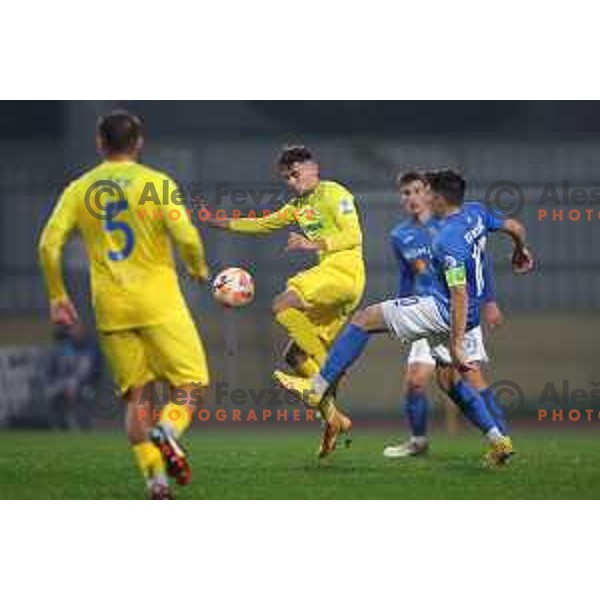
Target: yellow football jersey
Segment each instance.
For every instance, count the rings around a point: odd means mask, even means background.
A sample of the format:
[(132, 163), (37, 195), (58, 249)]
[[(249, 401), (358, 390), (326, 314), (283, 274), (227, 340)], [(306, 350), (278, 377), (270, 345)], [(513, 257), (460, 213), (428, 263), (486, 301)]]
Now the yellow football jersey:
[(52, 302), (67, 297), (61, 268), (62, 248), (70, 233), (75, 229), (81, 233), (90, 262), (92, 295), (98, 329), (106, 331), (134, 328), (163, 322), (186, 306), (179, 285), (172, 250), (172, 239), (192, 276), (206, 276), (207, 270), (202, 242), (186, 211), (175, 183), (166, 175), (133, 161), (105, 161), (72, 183), (65, 189), (44, 229), (39, 244), (40, 262)]
[(306, 237), (312, 240), (321, 240), (325, 242), (326, 250), (319, 252), (319, 259), (323, 260), (341, 251), (353, 251), (362, 263), (362, 231), (353, 195), (344, 186), (332, 181), (322, 181), (313, 192), (306, 196), (293, 199), (274, 213), (265, 217), (257, 218), (231, 219), (230, 224), (231, 230), (250, 234), (262, 234), (294, 224), (298, 225)]

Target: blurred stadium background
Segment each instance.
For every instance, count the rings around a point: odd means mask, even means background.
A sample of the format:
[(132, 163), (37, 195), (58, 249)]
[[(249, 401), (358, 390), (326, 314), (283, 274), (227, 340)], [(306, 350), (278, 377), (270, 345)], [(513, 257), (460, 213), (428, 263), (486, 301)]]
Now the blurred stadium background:
[[(487, 340), (492, 359), (491, 380), (509, 379), (518, 383), (533, 403), (548, 381), (588, 390), (599, 377), (595, 355), (600, 324), (600, 244), (597, 215), (591, 222), (537, 220), (537, 201), (546, 182), (570, 181), (570, 187), (597, 188), (600, 159), (600, 103), (578, 102), (37, 102), (0, 102), (0, 426), (89, 427), (99, 424), (89, 391), (104, 378), (92, 343), (58, 342), (47, 319), (47, 302), (37, 262), (36, 245), (40, 230), (64, 185), (97, 162), (93, 132), (97, 116), (119, 106), (139, 113), (145, 121), (147, 137), (144, 161), (173, 175), (184, 187), (200, 188), (211, 205), (244, 211), (255, 208), (248, 191), (282, 189), (272, 169), (279, 149), (284, 143), (303, 142), (313, 148), (321, 162), (323, 176), (345, 183), (358, 197), (364, 226), (368, 279), (367, 300), (384, 299), (396, 290), (396, 273), (387, 233), (402, 217), (393, 183), (399, 169), (449, 166), (461, 168), (470, 182), (468, 197), (480, 199), (497, 180), (513, 180), (521, 186), (527, 199), (521, 216), (529, 228), (531, 244), (539, 259), (539, 271), (527, 278), (516, 278), (510, 273), (507, 245), (495, 238), (490, 244), (496, 268), (498, 294), (507, 323)], [(208, 350), (214, 381), (226, 381), (231, 389), (271, 389), (271, 373), (285, 341), (270, 318), (270, 301), (284, 286), (285, 279), (306, 262), (283, 252), (287, 232), (261, 238), (226, 235), (201, 228), (214, 274), (223, 266), (238, 265), (248, 268), (257, 280), (257, 300), (251, 307), (236, 313), (223, 311), (204, 290), (184, 281), (184, 288)], [(404, 353), (397, 342), (379, 338), (345, 384), (343, 402), (355, 414), (389, 419), (399, 417)], [(76, 241), (67, 250), (65, 269), (69, 285), (89, 332), (93, 332), (84, 251)], [(246, 203), (236, 205), (224, 190), (245, 189)], [(77, 408), (67, 407), (64, 390), (74, 385)], [(272, 208), (270, 192), (259, 208)]]

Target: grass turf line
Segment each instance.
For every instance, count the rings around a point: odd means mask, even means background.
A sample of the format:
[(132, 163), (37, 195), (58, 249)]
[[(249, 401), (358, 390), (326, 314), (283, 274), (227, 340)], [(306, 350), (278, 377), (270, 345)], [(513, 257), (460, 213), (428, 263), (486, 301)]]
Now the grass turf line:
[[(380, 430), (357, 431), (351, 449), (341, 449), (321, 463), (314, 457), (320, 432), (316, 429), (300, 431), (193, 431), (186, 439), (194, 468), (194, 479), (188, 487), (176, 489), (177, 499), (367, 499), (497, 499), (600, 498), (600, 478), (598, 474), (600, 448), (595, 431), (542, 432), (518, 431), (515, 436), (517, 455), (509, 468), (492, 471), (482, 466), (483, 442), (475, 433), (451, 438), (434, 434), (430, 453), (427, 457), (409, 460), (383, 459), (382, 449), (390, 434)], [(0, 498), (79, 499), (139, 499), (144, 497), (144, 487), (122, 432), (59, 433), (8, 431), (0, 436)]]

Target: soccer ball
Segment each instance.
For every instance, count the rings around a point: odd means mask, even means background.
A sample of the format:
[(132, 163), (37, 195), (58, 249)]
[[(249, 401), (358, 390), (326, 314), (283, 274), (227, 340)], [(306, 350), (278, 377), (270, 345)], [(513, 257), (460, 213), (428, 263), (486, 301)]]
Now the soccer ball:
[(225, 307), (234, 308), (238, 308), (248, 304), (254, 299), (254, 282), (252, 276), (244, 269), (237, 267), (230, 267), (220, 272), (212, 282), (213, 294), (216, 300)]

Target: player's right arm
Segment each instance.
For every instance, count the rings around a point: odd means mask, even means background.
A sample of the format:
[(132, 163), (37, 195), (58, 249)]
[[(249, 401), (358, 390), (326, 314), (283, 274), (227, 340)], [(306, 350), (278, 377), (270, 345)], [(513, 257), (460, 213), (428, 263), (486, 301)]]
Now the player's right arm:
[(468, 295), (465, 276), (464, 283), (458, 283), (457, 279), (452, 285), (449, 282), (450, 306), (450, 320), (451, 324), (449, 348), (453, 363), (455, 367), (462, 371), (471, 370), (463, 354), (463, 342), (466, 331), (468, 308)]
[(231, 218), (221, 219), (211, 218), (206, 221), (211, 226), (229, 230), (239, 233), (256, 235), (267, 234), (271, 232), (285, 227), (295, 222), (295, 208), (290, 202), (273, 213), (269, 215), (258, 218)]
[(483, 276), (484, 284), (482, 301), (481, 316), (483, 321), (492, 329), (501, 326), (504, 319), (496, 298), (496, 292), (495, 279), (493, 269), (493, 264), (489, 253), (485, 252), (483, 264)]
[(53, 211), (42, 232), (38, 245), (39, 262), (46, 285), (50, 302), (51, 319), (54, 323), (64, 325), (72, 325), (79, 317), (66, 291), (62, 268), (63, 247), (76, 225), (77, 193), (75, 184), (73, 183), (65, 189)]
[(444, 277), (448, 288), (450, 304), (450, 332), (449, 349), (453, 365), (460, 371), (467, 371), (473, 367), (467, 362), (463, 348), (463, 342), (466, 331), (469, 301), (467, 286), (467, 275), (466, 266), (467, 256), (466, 249), (463, 243), (450, 239), (445, 239), (440, 243), (439, 251), (443, 259)]

